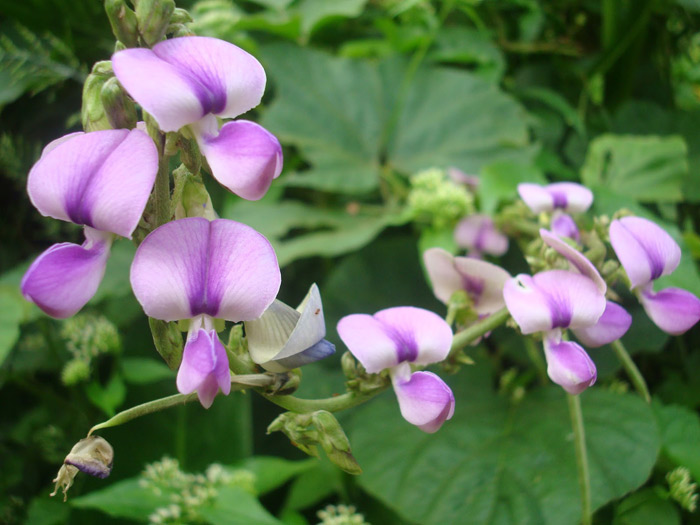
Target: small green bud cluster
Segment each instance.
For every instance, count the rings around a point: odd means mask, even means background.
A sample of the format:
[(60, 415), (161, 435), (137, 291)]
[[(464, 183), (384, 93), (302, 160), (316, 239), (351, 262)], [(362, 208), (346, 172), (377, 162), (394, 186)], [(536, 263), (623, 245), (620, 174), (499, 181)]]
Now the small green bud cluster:
[(151, 491), (157, 495), (169, 494), (171, 503), (158, 509), (148, 517), (151, 524), (178, 523), (193, 523), (199, 520), (198, 509), (211, 503), (216, 497), (220, 488), (224, 486), (238, 487), (251, 493), (255, 492), (255, 476), (252, 472), (245, 470), (229, 470), (218, 464), (211, 464), (204, 473), (194, 474), (183, 472), (179, 466), (179, 462), (175, 459), (165, 457), (160, 461), (147, 465), (139, 481), (140, 486)]
[(473, 212), (473, 197), (465, 187), (457, 185), (449, 178), (444, 170), (434, 168), (414, 174), (410, 180), (411, 188), (408, 198), (408, 206), (416, 220), (429, 223), (434, 227), (440, 229), (454, 226), (459, 219)]
[(321, 522), (317, 525), (372, 525), (365, 520), (363, 515), (357, 512), (355, 506), (337, 505), (329, 505), (316, 513)]
[(101, 354), (114, 354), (120, 352), (121, 346), (118, 331), (114, 324), (104, 317), (87, 314), (80, 314), (65, 321), (60, 333), (65, 342), (66, 348), (73, 358), (64, 367), (62, 374), (62, 381), (67, 387), (88, 379), (92, 360)]
[(698, 496), (696, 492), (697, 488), (697, 484), (693, 482), (692, 478), (687, 468), (683, 467), (677, 467), (666, 475), (666, 479), (669, 485), (670, 495), (681, 507), (690, 512), (694, 512), (697, 508)]

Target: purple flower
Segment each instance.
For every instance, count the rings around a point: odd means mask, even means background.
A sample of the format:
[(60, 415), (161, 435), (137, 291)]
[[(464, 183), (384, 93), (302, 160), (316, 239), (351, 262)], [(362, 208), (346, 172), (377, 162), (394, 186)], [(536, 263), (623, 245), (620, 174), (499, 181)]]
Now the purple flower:
[(352, 354), (358, 359), (369, 373), (378, 373), (388, 368), (399, 403), (402, 416), (409, 422), (430, 433), (436, 432), (444, 422), (452, 417), (454, 410), (454, 397), (449, 387), (435, 374), (423, 371), (411, 373), (410, 364), (425, 365), (442, 361), (449, 353), (452, 341), (452, 331), (444, 320), (430, 311), (413, 307), (396, 307), (379, 311), (375, 315), (353, 314), (341, 319), (337, 327), (339, 335)]
[(561, 237), (570, 238), (578, 243), (580, 240), (580, 234), (577, 226), (572, 217), (568, 214), (558, 210), (553, 213), (551, 222), (552, 232)]
[(484, 253), (496, 256), (502, 256), (508, 249), (508, 238), (495, 228), (494, 224), (491, 218), (485, 215), (474, 214), (462, 219), (457, 225), (454, 234), (455, 241), (458, 246), (469, 250), (471, 256), (476, 257), (480, 257)]
[(521, 274), (506, 282), (504, 290), (504, 298), (509, 311), (525, 335), (543, 331), (545, 352), (548, 366), (547, 372), (551, 380), (572, 394), (578, 394), (596, 381), (596, 367), (581, 346), (575, 343), (562, 340), (562, 331), (568, 329), (577, 330), (595, 327), (607, 308), (605, 297), (591, 279), (583, 275), (565, 270), (550, 270), (532, 276)]
[(220, 129), (217, 117), (234, 118), (259, 105), (266, 83), (265, 73), (259, 62), (251, 55), (234, 45), (214, 38), (189, 36), (164, 41), (157, 44), (151, 49), (139, 48), (128, 49), (115, 53), (112, 58), (114, 72), (119, 81), (139, 105), (154, 117), (163, 131), (177, 131), (188, 124), (216, 179), (229, 190), (246, 199), (256, 200), (261, 198), (282, 169), (282, 149), (276, 137), (257, 124), (243, 120), (227, 122)]
[(591, 205), (593, 200), (593, 193), (586, 187), (576, 183), (563, 182), (543, 186), (531, 183), (522, 183), (518, 185), (517, 189), (520, 196), (533, 213), (538, 214), (544, 212), (550, 212), (556, 209), (559, 209), (569, 213), (579, 213), (587, 211)]
[(120, 129), (71, 134), (56, 140), (46, 146), (39, 161), (34, 165), (28, 176), (28, 193), (32, 202), (42, 215), (78, 224), (84, 225), (85, 241), (82, 246), (70, 243), (55, 244), (47, 250), (32, 264), (23, 278), (21, 286), (24, 297), (36, 303), (45, 313), (58, 318), (70, 317), (82, 308), (95, 293), (103, 277), (111, 245), (115, 235), (130, 238), (141, 217), (155, 179), (158, 165), (158, 153), (152, 140), (143, 131)]
[(441, 248), (432, 248), (425, 251), (423, 255), (426, 269), (430, 278), (435, 296), (444, 304), (448, 304), (452, 296), (456, 291), (465, 290), (473, 302), (473, 307), (476, 313), (481, 316), (487, 316), (499, 310), (505, 306), (503, 295), (503, 288), (506, 281), (511, 277), (509, 273), (497, 265), (482, 260), (466, 257), (456, 257)]
[(609, 233), (612, 246), (630, 281), (631, 288), (637, 295), (647, 314), (658, 327), (670, 334), (677, 335), (684, 333), (700, 320), (700, 299), (688, 291), (677, 288), (667, 288), (654, 293), (653, 281), (662, 276), (672, 273), (679, 265), (681, 253), (680, 248), (667, 232), (651, 221), (640, 217), (626, 217), (612, 222)]
[(191, 319), (182, 361), (177, 377), (178, 390), (185, 395), (196, 390), (202, 406), (209, 408), (219, 389), (226, 395), (230, 392), (230, 375), (226, 352), (216, 333), (213, 320), (220, 319), (236, 322), (258, 318), (273, 301), (279, 289), (281, 279), (279, 267), (273, 248), (263, 236), (246, 225), (225, 219), (218, 219), (210, 222), (202, 218), (187, 218), (165, 224), (148, 235), (138, 248), (131, 269), (131, 284), (135, 295), (148, 316), (167, 321)]

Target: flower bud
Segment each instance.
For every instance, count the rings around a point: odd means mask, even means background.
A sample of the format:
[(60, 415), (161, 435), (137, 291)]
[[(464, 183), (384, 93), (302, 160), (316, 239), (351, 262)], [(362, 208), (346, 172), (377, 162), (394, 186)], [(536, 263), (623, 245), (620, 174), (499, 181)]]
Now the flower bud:
[(88, 132), (93, 131), (111, 129), (112, 127), (105, 112), (101, 96), (102, 88), (109, 78), (113, 77), (113, 74), (110, 61), (102, 61), (96, 63), (87, 78), (84, 85), (83, 92), (83, 102), (81, 112), (81, 118), (84, 130)]
[(174, 197), (173, 201), (175, 218), (179, 219), (187, 217), (202, 217), (210, 221), (218, 218), (213, 206), (210, 196), (204, 184), (199, 176), (195, 176), (185, 170), (176, 175)]
[(352, 454), (349, 441), (344, 431), (336, 419), (330, 412), (322, 410), (312, 413), (312, 420), (318, 432), (319, 442), (329, 459), (336, 465), (344, 471), (351, 474), (357, 475), (361, 474), (362, 470)]
[(136, 109), (133, 101), (127, 95), (115, 77), (111, 77), (103, 83), (100, 93), (101, 100), (105, 114), (112, 128), (117, 129), (125, 128), (130, 129), (135, 127), (137, 119)]
[(64, 495), (64, 502), (67, 498), (67, 492), (72, 485), (75, 477), (79, 471), (104, 479), (110, 475), (112, 467), (114, 454), (112, 446), (103, 438), (93, 435), (80, 440), (71, 450), (64, 460), (64, 464), (53, 481), (56, 483), (54, 491), (50, 496), (55, 496), (60, 486)]
[(175, 8), (175, 4), (174, 0), (137, 0), (135, 8), (135, 12), (138, 23), (138, 27), (142, 38), (148, 46), (152, 46), (162, 40), (170, 23), (171, 16), (173, 15)]
[(138, 37), (137, 20), (136, 15), (133, 10), (128, 7), (125, 0), (105, 0), (105, 8), (114, 36), (127, 47), (138, 47)]
[(193, 22), (193, 19), (189, 12), (185, 9), (179, 8), (175, 8), (170, 19), (170, 23), (175, 24), (185, 24)]

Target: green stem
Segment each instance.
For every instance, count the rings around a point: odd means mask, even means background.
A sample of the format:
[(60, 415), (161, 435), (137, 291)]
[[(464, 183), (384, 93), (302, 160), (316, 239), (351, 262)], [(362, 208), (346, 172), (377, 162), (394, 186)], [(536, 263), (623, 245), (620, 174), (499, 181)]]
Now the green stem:
[(303, 414), (323, 410), (331, 412), (335, 412), (347, 409), (362, 404), (375, 396), (387, 388), (388, 384), (383, 386), (368, 393), (363, 393), (348, 392), (344, 394), (329, 398), (321, 399), (304, 399), (293, 396), (277, 396), (261, 393), (261, 395), (273, 403), (290, 411)]
[(581, 497), (582, 510), (581, 525), (591, 525), (592, 521), (591, 492), (590, 483), (590, 476), (585, 437), (584, 425), (581, 408), (580, 397), (576, 395), (567, 394), (568, 404), (574, 436), (578, 475)]
[(619, 360), (636, 390), (648, 403), (651, 402), (650, 394), (644, 378), (629, 354), (620, 340), (617, 340), (611, 343), (611, 344)]
[(534, 342), (533, 339), (528, 337), (525, 341), (526, 350), (530, 359), (535, 366), (539, 380), (541, 385), (546, 385), (549, 383), (546, 368), (546, 364), (542, 356)]
[(455, 353), (468, 344), (472, 342), (506, 322), (510, 315), (507, 308), (503, 308), (484, 319), (455, 334), (453, 340), (450, 352), (450, 356)]

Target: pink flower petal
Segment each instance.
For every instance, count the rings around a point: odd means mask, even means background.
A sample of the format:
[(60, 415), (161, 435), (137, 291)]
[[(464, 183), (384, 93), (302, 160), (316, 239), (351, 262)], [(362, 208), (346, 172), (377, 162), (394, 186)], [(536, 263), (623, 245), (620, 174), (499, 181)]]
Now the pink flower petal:
[(213, 175), (221, 184), (234, 193), (248, 200), (258, 200), (265, 195), (273, 179), (277, 178), (281, 172), (283, 162), (282, 149), (276, 137), (257, 124), (246, 120), (227, 122), (216, 135), (198, 135), (198, 140), (202, 153), (207, 159)]
[(680, 335), (694, 326), (700, 319), (700, 299), (690, 292), (677, 288), (667, 288), (655, 293), (649, 288), (640, 294), (640, 300), (647, 314), (660, 329), (672, 335)]
[(202, 218), (187, 218), (165, 224), (147, 236), (137, 250), (131, 269), (131, 284), (137, 298), (149, 316), (168, 321), (191, 318), (201, 313), (233, 321), (249, 320), (259, 317), (274, 299), (279, 289), (281, 278), (274, 250), (263, 236), (248, 226), (231, 220), (220, 219), (210, 222)]
[(152, 188), (158, 168), (158, 153), (152, 140), (141, 130), (106, 130), (87, 133), (74, 134), (51, 143), (29, 173), (28, 182), (28, 191), (31, 201), (43, 215), (92, 227), (99, 230), (111, 232), (129, 238), (139, 222)]
[(640, 217), (626, 217), (621, 219), (613, 221), (609, 231), (611, 243), (617, 256), (625, 270), (630, 280), (632, 289), (645, 285), (661, 276), (672, 273), (680, 263), (681, 249), (668, 233), (651, 221)]
[(454, 292), (463, 289), (463, 281), (462, 277), (455, 267), (454, 262), (454, 256), (445, 250), (440, 248), (430, 248), (424, 252), (423, 257), (426, 270), (429, 276), (433, 291), (436, 297), (444, 304), (448, 304), (450, 299)]
[(558, 236), (544, 229), (540, 229), (540, 236), (547, 245), (553, 248), (560, 254), (566, 258), (575, 270), (592, 280), (596, 285), (601, 294), (605, 294), (607, 290), (607, 286), (605, 282), (594, 265), (581, 253)]
[(575, 342), (565, 341), (556, 342), (545, 337), (544, 346), (548, 375), (553, 382), (559, 385), (570, 394), (574, 395), (579, 394), (594, 384), (597, 378), (597, 373), (595, 365), (583, 348)]
[(399, 360), (394, 340), (385, 332), (383, 324), (372, 316), (365, 314), (352, 314), (342, 318), (337, 325), (337, 331), (341, 339), (348, 349), (360, 362), (369, 373), (377, 373), (397, 365)]
[(116, 53), (112, 58), (115, 75), (130, 95), (147, 111), (154, 116), (163, 131), (176, 131), (183, 126), (196, 122), (208, 113), (233, 118), (257, 106), (262, 98), (266, 81), (264, 70), (258, 61), (245, 51), (230, 43), (213, 38), (192, 36), (172, 39), (158, 43), (151, 49), (128, 49)]
[(562, 212), (555, 212), (552, 217), (551, 226), (553, 233), (560, 237), (568, 238), (578, 243), (580, 240), (580, 234), (576, 223), (570, 215)]
[(39, 256), (28, 269), (21, 282), (21, 290), (26, 299), (33, 302), (47, 314), (56, 318), (67, 318), (78, 312), (95, 294), (104, 274), (112, 240), (112, 235), (86, 229), (86, 242), (81, 246), (70, 243), (55, 244)]
[(176, 381), (179, 393), (188, 394), (196, 391), (203, 408), (209, 408), (220, 387), (223, 395), (229, 395), (231, 387), (228, 359), (225, 349), (214, 330), (209, 331), (200, 329), (188, 336)]
[(628, 312), (621, 306), (611, 301), (607, 301), (605, 311), (596, 324), (588, 327), (584, 327), (573, 330), (574, 334), (585, 346), (594, 348), (599, 347), (619, 339), (626, 333), (632, 322), (632, 318)]
[(563, 270), (552, 270), (537, 274), (533, 277), (521, 274), (506, 282), (504, 289), (504, 298), (509, 311), (525, 335), (540, 331), (547, 331), (557, 328), (577, 328), (594, 325), (605, 310), (606, 303), (604, 295), (600, 293), (593, 281), (582, 275)]
[(517, 190), (521, 198), (534, 214), (538, 214), (547, 211), (552, 211), (554, 208), (554, 204), (553, 199), (549, 192), (542, 186), (534, 183), (522, 183), (517, 185)]
[(384, 309), (374, 314), (374, 318), (381, 322), (386, 333), (392, 338), (395, 343), (399, 358), (398, 362), (407, 361), (421, 365), (440, 362), (446, 358), (449, 353), (452, 342), (453, 335), (450, 327), (443, 318), (432, 312), (424, 309), (407, 306)]
[(537, 184), (527, 183), (522, 183), (518, 185), (518, 192), (520, 196), (533, 213), (538, 214), (542, 212), (548, 212), (557, 209), (561, 209), (567, 212), (576, 213), (584, 212), (591, 206), (593, 199), (593, 194), (589, 189), (579, 184), (566, 182), (562, 182), (543, 186)]
[(508, 248), (508, 238), (496, 229), (491, 218), (485, 215), (471, 215), (460, 221), (457, 226), (454, 233), (455, 242), (461, 247), (467, 249), (472, 250), (477, 253), (486, 253), (496, 256), (500, 256), (507, 252)]
[(404, 370), (402, 374), (392, 374), (392, 380), (402, 416), (410, 423), (417, 426), (422, 430), (428, 433), (435, 433), (445, 421), (451, 419), (454, 412), (455, 400), (452, 391), (443, 380), (433, 373), (423, 371), (410, 374), (410, 367), (408, 370), (409, 378)]

